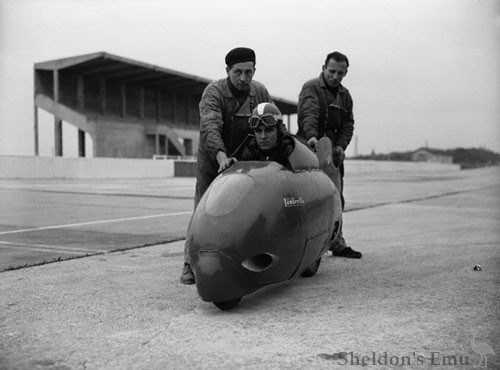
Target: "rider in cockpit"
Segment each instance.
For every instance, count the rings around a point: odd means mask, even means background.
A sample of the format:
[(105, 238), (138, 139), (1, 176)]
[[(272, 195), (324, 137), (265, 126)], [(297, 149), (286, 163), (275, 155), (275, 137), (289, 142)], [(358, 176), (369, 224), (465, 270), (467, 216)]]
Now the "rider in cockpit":
[(295, 145), (295, 141), (288, 132), (283, 122), (282, 114), (276, 105), (267, 102), (261, 103), (253, 110), (252, 115), (249, 120), (249, 128), (251, 133), (242, 145), (236, 151), (231, 159), (231, 163), (238, 161), (274, 161), (281, 164), (290, 170), (292, 169), (289, 160), (289, 155), (293, 152)]

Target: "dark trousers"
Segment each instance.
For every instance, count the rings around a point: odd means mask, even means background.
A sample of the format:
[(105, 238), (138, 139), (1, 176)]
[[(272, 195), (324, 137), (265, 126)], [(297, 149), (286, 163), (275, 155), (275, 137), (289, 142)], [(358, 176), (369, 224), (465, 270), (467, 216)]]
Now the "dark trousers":
[[(343, 250), (348, 247), (347, 246), (345, 240), (343, 236), (343, 221), (342, 223), (339, 232), (339, 233), (333, 244), (331, 245), (330, 250), (333, 251), (339, 252)], [(339, 166), (340, 188), (339, 190), (341, 198), (342, 211), (344, 210), (345, 202), (344, 195), (343, 197), (344, 181), (344, 163), (342, 162)]]
[[(207, 157), (202, 154), (198, 155), (197, 165), (196, 182), (195, 189), (194, 206), (194, 210), (195, 210), (200, 200), (205, 192), (213, 181), (218, 175), (217, 170), (208, 159)], [(184, 250), (184, 263), (190, 263), (189, 252), (186, 242)]]
[(344, 181), (344, 162), (341, 162), (339, 166), (340, 182), (341, 185), (339, 191), (341, 196), (341, 200), (342, 210), (344, 210), (345, 202), (344, 195), (343, 197)]
[(217, 176), (218, 175), (217, 170), (208, 158), (204, 155), (200, 153), (198, 157), (197, 164), (196, 183), (195, 188), (194, 207), (195, 210), (201, 198), (210, 185)]

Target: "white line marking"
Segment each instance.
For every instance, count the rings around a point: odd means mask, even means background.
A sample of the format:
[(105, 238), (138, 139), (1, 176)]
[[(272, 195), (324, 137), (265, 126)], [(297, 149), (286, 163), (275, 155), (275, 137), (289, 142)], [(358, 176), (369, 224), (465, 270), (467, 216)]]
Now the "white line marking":
[(18, 243), (4, 242), (0, 242), (0, 248), (4, 248), (6, 249), (10, 247), (15, 246), (21, 247), (25, 249), (35, 250), (47, 252), (52, 252), (68, 254), (80, 255), (90, 253), (94, 254), (99, 253), (105, 253), (109, 251), (97, 250), (86, 250), (58, 247), (39, 244), (30, 244)]
[(83, 248), (75, 247), (76, 248), (68, 247), (61, 247), (49, 245), (39, 244), (31, 244), (16, 242), (0, 241), (0, 247), (3, 245), (9, 246), (7, 245), (20, 246), (29, 247), (44, 248), (53, 250), (70, 251), (83, 253), (94, 252), (103, 253), (108, 252), (108, 250), (94, 249)]
[(192, 211), (184, 211), (186, 212), (169, 213), (153, 215), (145, 216), (141, 216), (125, 218), (105, 220), (98, 221), (94, 221), (79, 223), (50, 226), (34, 228), (22, 229), (0, 232), (0, 235), (6, 235), (27, 232), (53, 229), (68, 228), (82, 226), (102, 224), (112, 223), (145, 219), (164, 217), (175, 216), (183, 215), (192, 213)]

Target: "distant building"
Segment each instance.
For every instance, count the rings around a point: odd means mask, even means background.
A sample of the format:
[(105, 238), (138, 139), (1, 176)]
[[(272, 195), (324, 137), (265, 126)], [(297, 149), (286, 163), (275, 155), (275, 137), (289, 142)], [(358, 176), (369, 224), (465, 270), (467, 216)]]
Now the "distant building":
[[(78, 128), (78, 152), (80, 157), (89, 156), (85, 151), (86, 133), (92, 138), (93, 157), (149, 158), (157, 155), (191, 156), (197, 154), (199, 135), (199, 117), (198, 106), (203, 90), (212, 81), (207, 79), (128, 59), (104, 52), (90, 54), (37, 63), (34, 66), (34, 83), (35, 87), (34, 108), (35, 155), (39, 154), (39, 131), (38, 107), (54, 115), (55, 156), (62, 156), (63, 150), (62, 121), (66, 122)], [(274, 101), (285, 116), (285, 123), (290, 124), (290, 115), (296, 114), (297, 106), (295, 102), (273, 97)]]
[(418, 162), (424, 162), (445, 163), (453, 163), (453, 157), (440, 150), (436, 149), (424, 148), (418, 148), (412, 155), (412, 160)]

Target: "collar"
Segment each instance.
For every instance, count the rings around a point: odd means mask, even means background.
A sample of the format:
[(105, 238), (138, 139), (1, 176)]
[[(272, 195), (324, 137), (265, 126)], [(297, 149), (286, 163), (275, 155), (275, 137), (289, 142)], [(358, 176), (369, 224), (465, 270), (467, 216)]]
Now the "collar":
[[(228, 80), (226, 77), (225, 79), (221, 79), (219, 80), (222, 92), (222, 95), (226, 98), (235, 98), (230, 89)], [(255, 91), (255, 87), (253, 83), (253, 81), (250, 85), (250, 90), (248, 96), (255, 96), (256, 92)]]
[[(327, 89), (326, 82), (324, 80), (323, 74), (321, 71), (319, 78), (318, 77), (319, 81), (320, 87), (324, 89)], [(338, 92), (341, 93), (345, 93), (346, 91), (345, 87), (341, 84), (340, 83)]]

